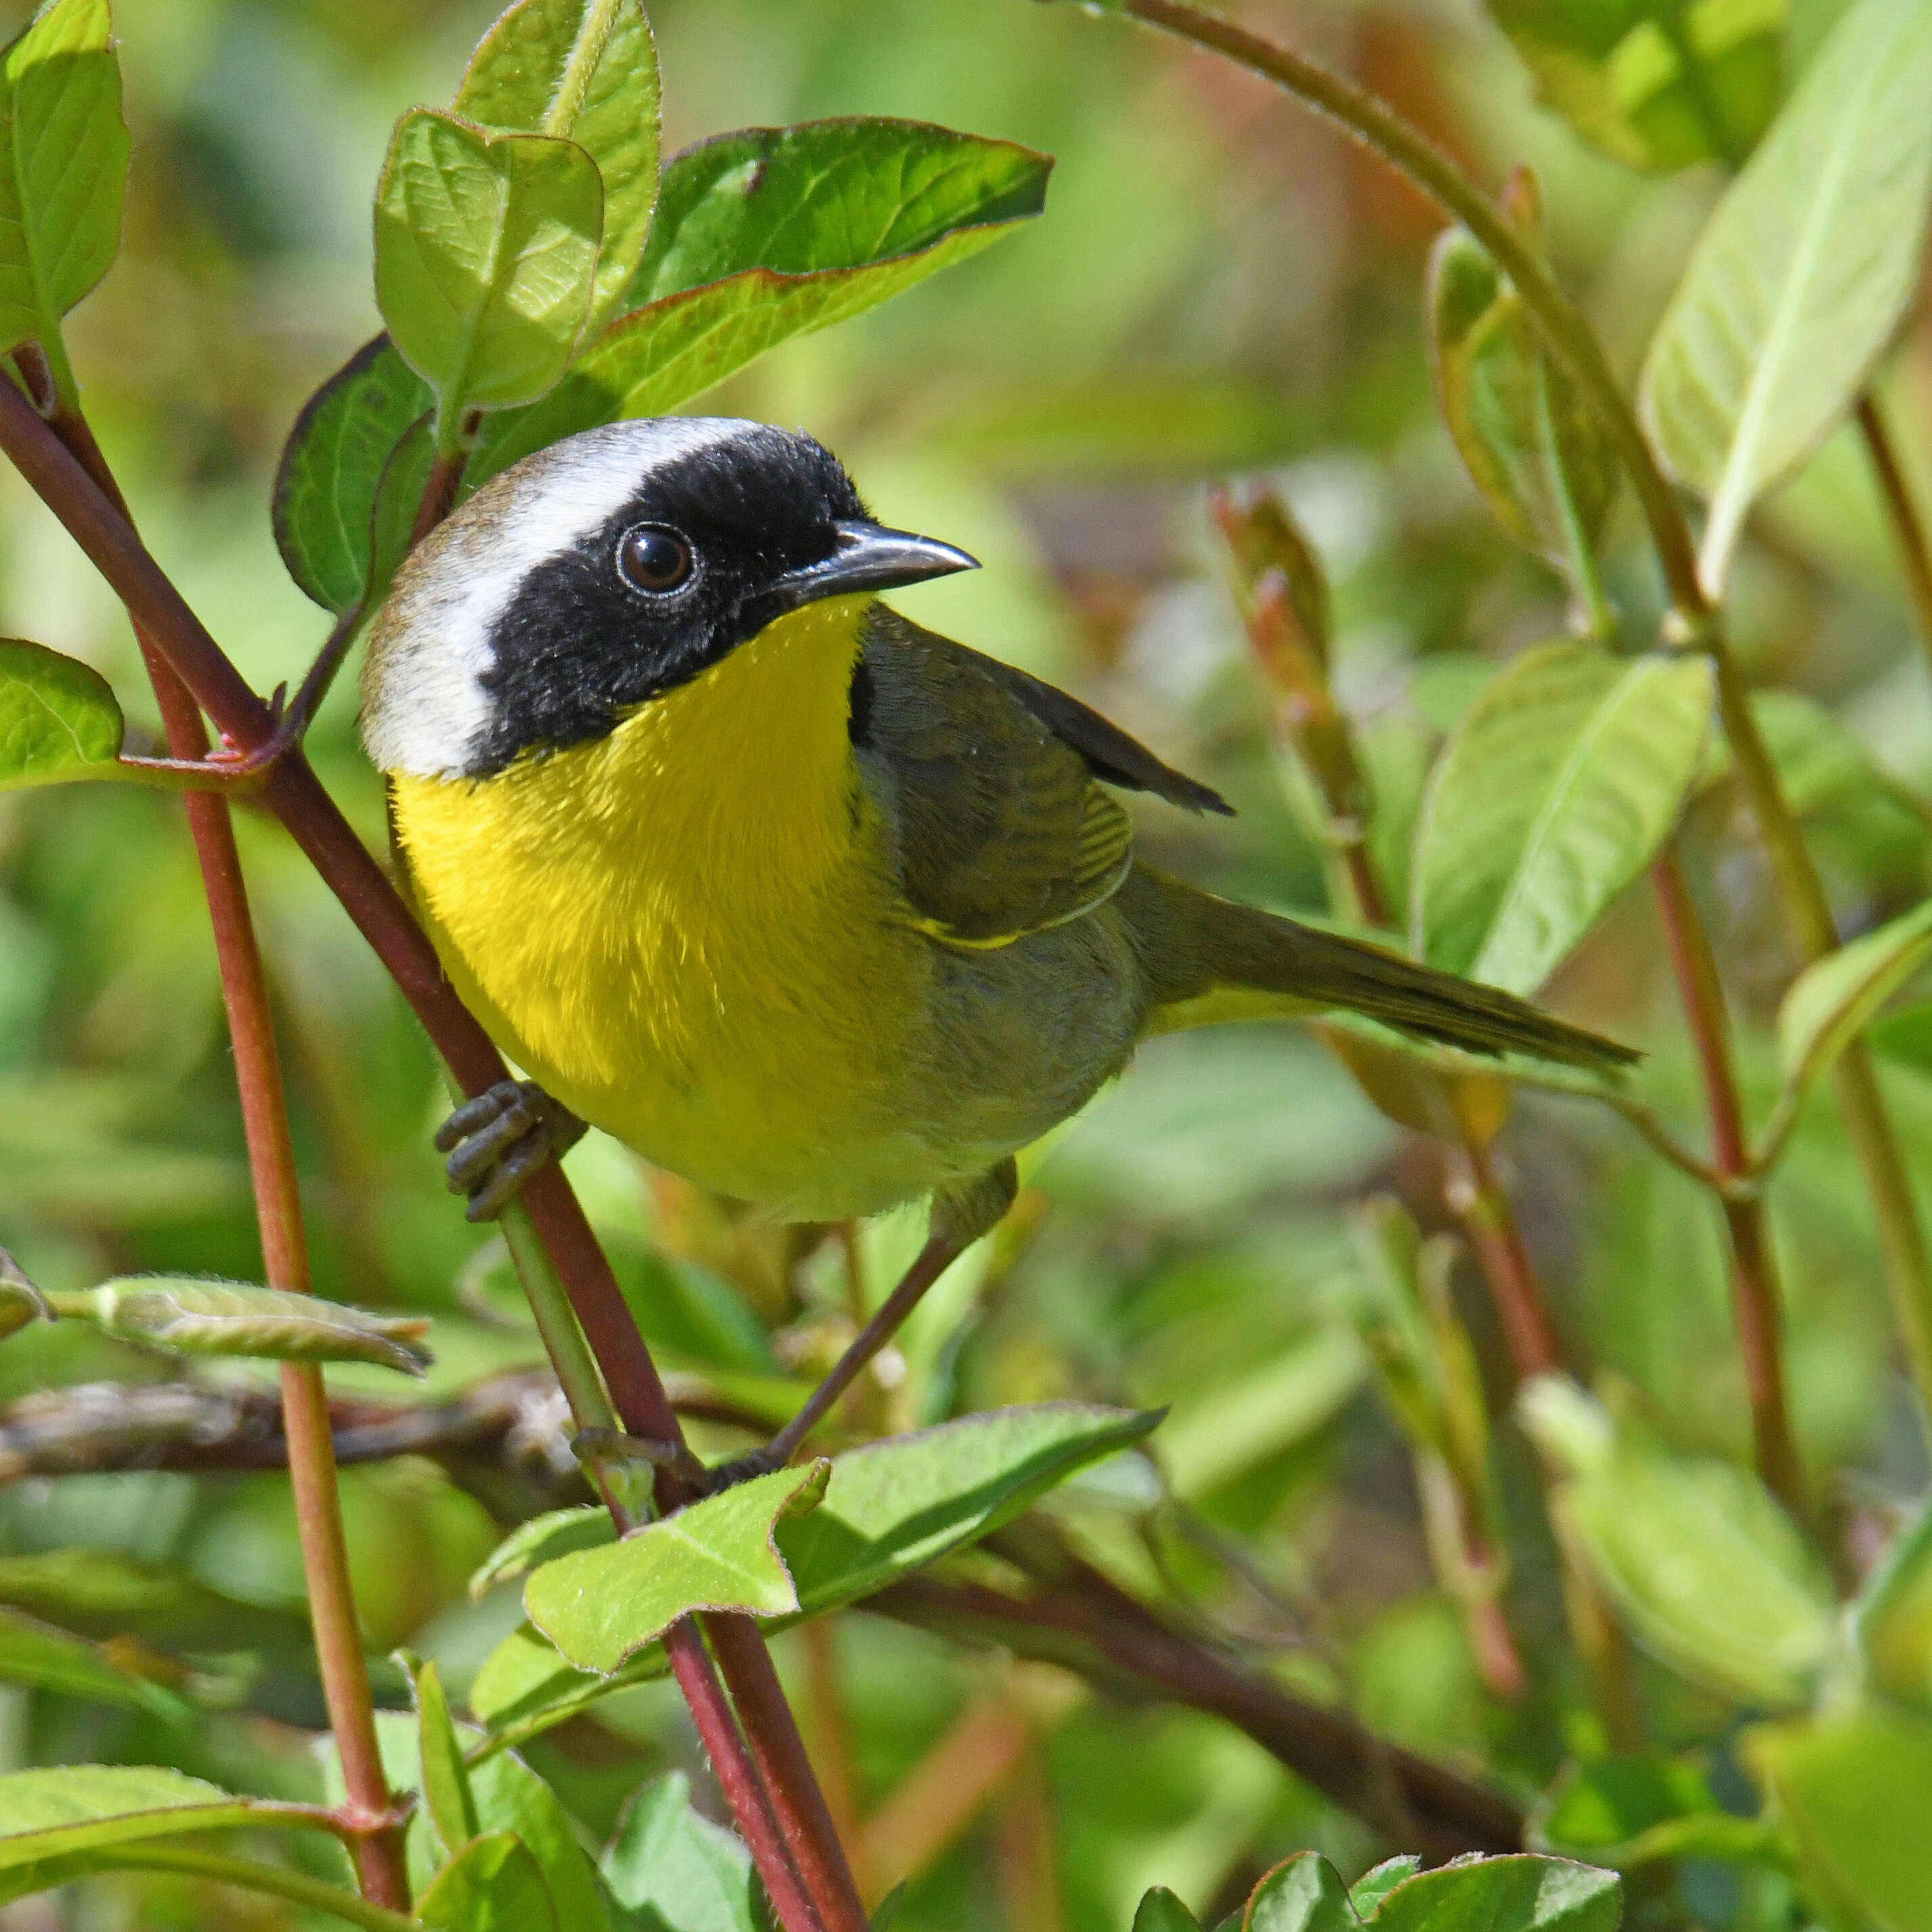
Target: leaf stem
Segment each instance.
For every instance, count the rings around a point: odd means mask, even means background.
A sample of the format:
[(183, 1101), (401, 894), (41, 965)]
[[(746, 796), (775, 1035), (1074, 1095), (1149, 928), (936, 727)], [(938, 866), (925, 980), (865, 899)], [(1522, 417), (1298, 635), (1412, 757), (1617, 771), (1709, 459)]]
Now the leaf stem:
[(1922, 647), (1932, 660), (1932, 548), (1883, 416), (1874, 393), (1868, 389), (1859, 399), (1855, 415), (1892, 524), (1916, 620)]
[[(203, 881), (232, 1048), (265, 1270), (270, 1286), (306, 1294), (311, 1286), (298, 1190), (267, 986), (227, 804), (219, 796), (190, 792), (182, 800)], [(324, 1699), (352, 1807), (372, 1823), (386, 1818), (394, 1807), (377, 1746), (366, 1664), (352, 1598), (322, 1372), (315, 1365), (284, 1364), (280, 1376), (292, 1489)], [(203, 759), (209, 747), (199, 710), (185, 686), (137, 618), (134, 628), (176, 759)], [(364, 1893), (377, 1904), (402, 1909), (410, 1903), (400, 1832), (392, 1825), (370, 1831), (353, 1848)], [(133, 529), (127, 507), (83, 416), (62, 406), (48, 426)]]
[[(1762, 1196), (1754, 1192), (1719, 1196), (1731, 1250), (1731, 1272), (1739, 1347), (1747, 1379), (1757, 1472), (1796, 1522), (1805, 1522), (1808, 1510), (1802, 1466), (1790, 1428), (1783, 1368), (1780, 1301), (1774, 1256)], [(1704, 1084), (1715, 1168), (1720, 1177), (1738, 1180), (1749, 1173), (1750, 1160), (1724, 994), (1711, 945), (1675, 850), (1667, 849), (1652, 868), (1654, 890), (1685, 1016)]]
[(328, 1882), (280, 1866), (206, 1851), (155, 1846), (100, 1854), (99, 1864), (119, 1869), (148, 1870), (190, 1875), (284, 1899), (373, 1932), (422, 1932), (418, 1920), (345, 1892)]

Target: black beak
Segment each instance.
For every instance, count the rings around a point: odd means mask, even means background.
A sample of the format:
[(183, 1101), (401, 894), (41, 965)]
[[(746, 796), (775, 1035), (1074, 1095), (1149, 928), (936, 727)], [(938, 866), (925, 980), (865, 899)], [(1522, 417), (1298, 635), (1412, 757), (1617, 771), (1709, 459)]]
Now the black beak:
[(780, 614), (828, 597), (887, 590), (979, 567), (977, 560), (964, 551), (935, 539), (866, 522), (850, 521), (837, 524), (838, 548), (829, 558), (785, 574), (772, 585), (771, 595)]

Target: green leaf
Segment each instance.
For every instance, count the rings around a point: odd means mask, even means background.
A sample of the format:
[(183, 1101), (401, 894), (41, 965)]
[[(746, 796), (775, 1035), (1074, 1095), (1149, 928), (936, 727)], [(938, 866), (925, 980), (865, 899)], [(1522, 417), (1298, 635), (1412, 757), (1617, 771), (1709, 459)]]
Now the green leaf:
[(385, 321), (401, 356), (436, 391), (446, 436), (462, 410), (526, 404), (548, 391), (563, 374), (578, 344), (589, 310), (602, 231), (602, 191), (595, 163), (575, 142), (544, 136), (490, 133), (428, 109), (414, 110), (398, 122), (376, 195), (375, 288)]
[(531, 1621), (570, 1662), (580, 1668), (610, 1673), (684, 1615), (700, 1610), (740, 1610), (769, 1617), (796, 1611), (800, 1603), (772, 1533), (780, 1516), (816, 1504), (823, 1494), (831, 1466), (823, 1460), (804, 1470), (783, 1469), (698, 1501), (603, 1548), (581, 1550), (545, 1564), (531, 1574), (524, 1588), (525, 1608)]
[(182, 1701), (158, 1683), (129, 1666), (131, 1660), (112, 1646), (100, 1645), (41, 1622), (14, 1609), (0, 1606), (0, 1682), (17, 1684), (120, 1706), (146, 1708), (173, 1720), (187, 1714)]
[[(365, 344), (312, 395), (296, 420), (280, 459), (272, 500), (273, 528), (284, 561), (298, 586), (315, 602), (339, 615), (362, 602), (370, 578), (372, 520), (385, 470), (414, 423), (429, 421), (435, 394), (397, 352), (386, 334)], [(426, 474), (429, 452), (423, 448), (421, 464)]]
[(417, 1708), (418, 1748), (423, 1794), (431, 1826), (447, 1854), (453, 1854), (479, 1836), (482, 1828), (467, 1771), (436, 1664), (432, 1660), (412, 1670)]
[(602, 235), (586, 332), (600, 328), (622, 299), (642, 258), (658, 188), (659, 74), (652, 35), (639, 0), (522, 0), (501, 16), (476, 48), (452, 106), (456, 116), (497, 129), (526, 131), (573, 140), (591, 156), (602, 184)]
[(1668, 839), (1700, 760), (1712, 709), (1710, 673), (1702, 658), (1652, 655), (1622, 660), (1581, 643), (1546, 644), (1519, 655), (1468, 708), (1436, 764), (1418, 828), (1412, 878), (1412, 945), (1428, 963), (1527, 995), (1539, 988)]
[(1533, 1855), (1513, 1855), (1462, 1861), (1406, 1879), (1387, 1894), (1371, 1922), (1377, 1932), (1615, 1932), (1620, 1912), (1622, 1886), (1616, 1874), (1564, 1860)]
[(167, 1837), (266, 1822), (298, 1826), (317, 1826), (314, 1816), (284, 1812), (169, 1768), (83, 1765), (0, 1774), (0, 1903), (40, 1889), (48, 1865), (59, 1860), (63, 1878), (108, 1862), (114, 1850)]
[(1200, 1922), (1181, 1900), (1168, 1888), (1156, 1886), (1144, 1894), (1136, 1909), (1131, 1932), (1201, 1932)]
[(420, 1376), (433, 1358), (419, 1340), (430, 1324), (419, 1317), (387, 1317), (319, 1298), (262, 1287), (195, 1277), (155, 1276), (116, 1278), (94, 1289), (50, 1297), (59, 1314), (92, 1321), (106, 1334), (187, 1353), (307, 1361), (362, 1361)]
[(1030, 149), (915, 123), (858, 119), (724, 135), (680, 154), (667, 167), (646, 258), (626, 299), (635, 309), (620, 317), (550, 394), (530, 409), (488, 420), (464, 479), (469, 488), (560, 437), (617, 419), (666, 413), (712, 387), (782, 341), (860, 314), (985, 247), (1042, 208), (1050, 159)]
[(1488, 0), (1489, 9), (1532, 72), (1541, 98), (1598, 148), (1633, 167), (1662, 172), (1710, 158), (1736, 163), (1748, 152), (1775, 112), (1780, 91), (1786, 0)]
[(1359, 1922), (1350, 1904), (1347, 1890), (1331, 1864), (1318, 1852), (1304, 1851), (1265, 1876), (1250, 1896), (1243, 1922), (1243, 1932), (1354, 1932)]
[(1852, 1606), (1852, 1631), (1875, 1687), (1898, 1701), (1932, 1708), (1932, 1500), (1897, 1532)]
[(1618, 471), (1602, 434), (1568, 377), (1547, 362), (1520, 298), (1484, 249), (1463, 230), (1450, 229), (1439, 238), (1430, 256), (1426, 296), (1438, 396), (1445, 420), (1471, 477), (1511, 537), (1576, 582), (1575, 558), (1593, 553), (1613, 499)]
[(434, 1880), (417, 1904), (416, 1916), (424, 1924), (453, 1932), (560, 1932), (555, 1905), (537, 1862), (512, 1832), (502, 1831), (479, 1836), (466, 1844)]
[(1788, 989), (1779, 1010), (1777, 1030), (1779, 1058), (1785, 1086), (1795, 1104), (1932, 954), (1932, 901), (1929, 901), (1807, 968)]
[[(1142, 1440), (1162, 1419), (1160, 1414), (1065, 1402), (980, 1413), (910, 1436), (875, 1441), (835, 1457), (824, 1498), (808, 1515), (780, 1518), (775, 1535), (800, 1602), (794, 1622), (842, 1607), (997, 1528), (1082, 1467)], [(469, 1692), (471, 1711), (497, 1732), (530, 1736), (616, 1689), (663, 1673), (661, 1650), (642, 1652), (614, 1679), (573, 1670), (537, 1633), (526, 1626), (506, 1639), (483, 1666)]]
[(734, 1833), (703, 1816), (690, 1805), (690, 1781), (684, 1773), (673, 1772), (645, 1784), (634, 1796), (602, 1862), (602, 1874), (616, 1899), (654, 1932), (766, 1932), (760, 1911), (762, 1894), (748, 1852)]
[(615, 1538), (610, 1513), (601, 1505), (594, 1504), (550, 1511), (518, 1526), (472, 1576), (468, 1588), (472, 1600), (479, 1599), (494, 1587), (526, 1575), (541, 1565), (582, 1550), (608, 1546)]
[(1845, 1915), (1888, 1932), (1932, 1932), (1932, 1834), (1926, 1831), (1926, 1793), (1932, 1790), (1932, 1726), (1918, 1718), (1872, 1706), (1840, 1716), (1759, 1726), (1745, 1735), (1742, 1754), (1786, 1820), (1796, 1844), (1799, 1870), (1807, 1883)]
[(89, 667), (34, 643), (0, 638), (0, 790), (111, 775), (124, 736), (123, 716), (107, 682)]
[(1744, 1702), (1789, 1708), (1806, 1701), (1834, 1649), (1835, 1615), (1830, 1586), (1799, 1533), (1751, 1472), (1714, 1459), (1676, 1455), (1630, 1424), (1613, 1427), (1601, 1408), (1562, 1378), (1545, 1376), (1527, 1384), (1518, 1406), (1526, 1429), (1566, 1478), (1552, 1492), (1552, 1509), (1634, 1637), (1691, 1680)]
[(1800, 464), (1853, 403), (1892, 335), (1916, 285), (1932, 179), (1932, 5), (1925, 0), (1860, 0), (1835, 27), (1766, 140), (1713, 213), (1651, 345), (1640, 382), (1640, 406), (1652, 440), (1676, 474), (1709, 501), (1699, 567), (1713, 594), (1721, 590), (1734, 543), (1752, 502)]
[(1358, 1916), (1364, 1918), (1372, 1918), (1390, 1892), (1415, 1874), (1421, 1864), (1418, 1856), (1412, 1854), (1394, 1856), (1375, 1866), (1349, 1888), (1349, 1903)]
[(1632, 1845), (1660, 1825), (1704, 1815), (1720, 1815), (1702, 1770), (1681, 1758), (1651, 1756), (1602, 1758), (1574, 1766), (1561, 1778), (1532, 1818), (1529, 1833), (1534, 1848), (1612, 1865), (1626, 1864)]
[(111, 265), (118, 244), (130, 138), (122, 116), (119, 70), (112, 50), (108, 0), (56, 0), (0, 54), (0, 352), (34, 338), (46, 349), (64, 388), (70, 382), (59, 339), (59, 320), (97, 284)]

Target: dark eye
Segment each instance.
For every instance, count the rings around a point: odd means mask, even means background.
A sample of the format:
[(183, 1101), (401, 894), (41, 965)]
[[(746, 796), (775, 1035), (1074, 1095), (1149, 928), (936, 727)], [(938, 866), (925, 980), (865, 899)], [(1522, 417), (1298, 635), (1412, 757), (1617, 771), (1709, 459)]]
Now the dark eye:
[(695, 561), (689, 542), (676, 531), (662, 525), (644, 524), (630, 529), (620, 539), (617, 555), (618, 569), (628, 584), (639, 590), (661, 593), (676, 589), (691, 577)]

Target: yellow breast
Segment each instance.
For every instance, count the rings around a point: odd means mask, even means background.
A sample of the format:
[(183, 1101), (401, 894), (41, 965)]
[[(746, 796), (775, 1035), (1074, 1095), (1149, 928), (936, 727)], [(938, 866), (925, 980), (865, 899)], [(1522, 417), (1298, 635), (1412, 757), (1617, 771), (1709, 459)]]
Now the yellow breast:
[(883, 828), (851, 754), (847, 712), (862, 600), (817, 603), (776, 623), (688, 684), (642, 706), (603, 740), (519, 763), (486, 779), (391, 776), (395, 829), (425, 922), (457, 988), (510, 1057), (574, 1110), (646, 1155), (712, 1187), (803, 1215), (857, 1211), (929, 1186), (921, 1150), (905, 1142), (890, 1104), (904, 1034), (923, 1000), (926, 944), (906, 925), (884, 860)]

